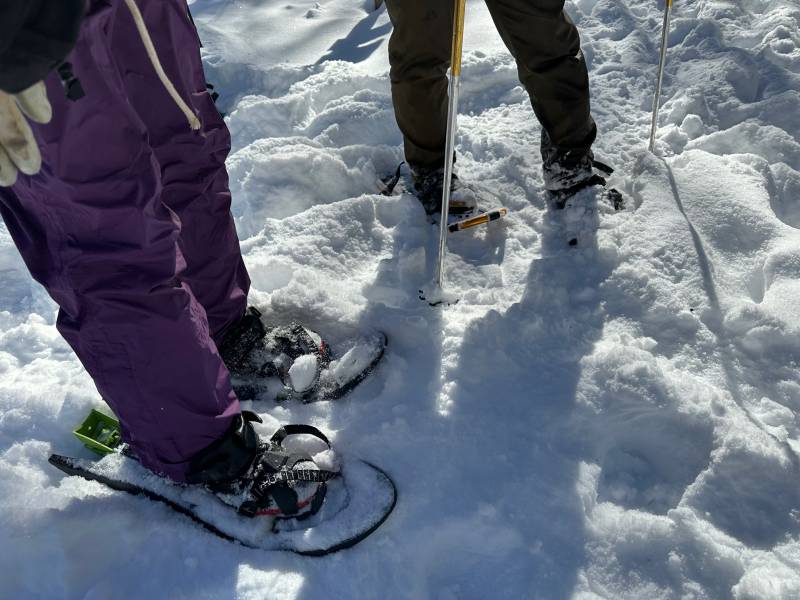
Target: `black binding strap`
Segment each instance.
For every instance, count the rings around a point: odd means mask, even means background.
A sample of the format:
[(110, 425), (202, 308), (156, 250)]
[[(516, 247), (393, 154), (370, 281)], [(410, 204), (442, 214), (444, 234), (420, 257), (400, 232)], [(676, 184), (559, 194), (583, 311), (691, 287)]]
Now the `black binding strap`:
[(382, 180), (382, 188), (380, 191), (381, 194), (385, 196), (391, 196), (395, 189), (401, 178), (401, 170), (405, 162), (401, 162), (398, 166), (394, 175)]
[(614, 169), (608, 165), (600, 161), (592, 159), (592, 164), (593, 166), (607, 175), (613, 175)]
[(274, 347), (277, 352), (287, 355), (293, 361), (302, 356), (313, 353), (317, 359), (316, 371), (314, 380), (307, 390), (300, 392), (295, 391), (291, 384), (288, 365), (283, 365), (268, 362), (262, 369), (262, 374), (268, 376), (271, 371), (277, 374), (285, 388), (278, 399), (295, 398), (302, 401), (306, 401), (313, 396), (317, 389), (322, 371), (330, 366), (332, 358), (329, 350), (324, 340), (318, 344), (304, 326), (297, 322), (293, 322), (286, 326), (274, 327), (268, 334), (274, 341)]
[(281, 512), (288, 516), (295, 514), (298, 509), (298, 499), (296, 491), (290, 487), (289, 483), (306, 482), (318, 483), (320, 484), (312, 500), (311, 509), (312, 514), (320, 509), (326, 490), (326, 482), (340, 476), (339, 472), (323, 470), (297, 469), (299, 470), (284, 470), (265, 476), (251, 489), (254, 499), (242, 503), (237, 510), (238, 514), (251, 518), (255, 517), (264, 507), (262, 502), (266, 497), (271, 497)]
[(317, 428), (313, 426), (304, 424), (289, 424), (283, 426), (276, 431), (271, 438), (271, 441), (279, 445), (282, 445), (282, 443), (287, 437), (295, 435), (311, 435), (321, 440), (327, 445), (329, 449), (332, 449), (332, 444), (324, 434)]
[[(242, 503), (237, 510), (240, 515), (254, 518), (262, 508), (262, 500), (270, 496), (283, 514), (290, 516), (297, 512), (298, 496), (290, 484), (301, 483), (316, 483), (320, 485), (312, 500), (310, 514), (317, 512), (322, 505), (326, 490), (325, 483), (340, 476), (340, 472), (318, 469), (294, 469), (295, 465), (304, 462), (313, 462), (311, 456), (305, 453), (293, 453), (281, 458), (279, 449), (283, 449), (282, 442), (288, 437), (294, 435), (310, 435), (324, 442), (330, 450), (332, 445), (326, 436), (318, 429), (310, 425), (300, 424), (290, 424), (279, 428), (269, 440), (275, 447), (270, 453), (272, 459), (265, 462), (276, 472), (259, 474), (258, 480), (251, 491), (255, 499)], [(277, 468), (278, 458), (282, 464)]]

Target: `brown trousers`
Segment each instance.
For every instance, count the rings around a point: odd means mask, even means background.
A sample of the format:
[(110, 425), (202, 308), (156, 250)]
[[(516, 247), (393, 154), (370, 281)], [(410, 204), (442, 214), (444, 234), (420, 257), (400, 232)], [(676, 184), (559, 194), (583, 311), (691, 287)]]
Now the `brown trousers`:
[[(519, 77), (529, 94), (535, 114), (559, 151), (588, 151), (596, 135), (596, 129), (590, 114), (589, 82), (577, 29), (563, 9), (564, 0), (486, 0), (492, 18), (505, 44), (517, 61)], [(447, 110), (447, 73), (450, 63), (453, 23), (454, 0), (385, 0), (394, 29), (389, 45), (393, 99), (397, 122), (404, 136), (406, 160), (415, 166), (438, 166), (444, 162)], [(463, 76), (470, 77), (467, 69)], [(469, 48), (468, 38), (464, 47)]]

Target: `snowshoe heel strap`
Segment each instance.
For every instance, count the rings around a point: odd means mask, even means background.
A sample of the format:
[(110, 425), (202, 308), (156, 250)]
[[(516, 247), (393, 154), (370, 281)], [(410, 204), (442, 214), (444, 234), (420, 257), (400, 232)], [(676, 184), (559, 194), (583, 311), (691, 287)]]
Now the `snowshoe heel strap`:
[(584, 189), (595, 186), (605, 187), (607, 182), (605, 178), (597, 174), (593, 174), (592, 176), (570, 187), (563, 190), (559, 190), (557, 193), (558, 196), (562, 196), (565, 199)]
[(381, 195), (387, 196), (391, 196), (395, 189), (401, 178), (401, 170), (406, 161), (402, 161), (398, 166), (396, 170), (395, 174), (381, 181), (382, 187), (380, 191)]

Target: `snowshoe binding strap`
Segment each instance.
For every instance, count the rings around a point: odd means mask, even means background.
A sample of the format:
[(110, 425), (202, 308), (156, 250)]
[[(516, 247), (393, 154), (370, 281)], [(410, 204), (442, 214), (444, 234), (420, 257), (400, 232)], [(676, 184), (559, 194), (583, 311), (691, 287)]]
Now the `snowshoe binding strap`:
[(573, 196), (582, 190), (595, 186), (605, 187), (607, 182), (605, 178), (597, 174), (593, 174), (588, 178), (570, 187), (552, 192), (553, 197), (557, 208), (561, 209), (565, 208), (567, 201)]
[[(318, 429), (310, 425), (295, 424), (284, 426), (277, 430), (263, 449), (252, 476), (253, 484), (249, 491), (250, 498), (238, 507), (237, 512), (245, 517), (267, 516), (298, 518), (306, 518), (316, 513), (322, 505), (327, 491), (326, 482), (340, 476), (340, 472), (321, 469), (296, 468), (303, 463), (315, 464), (311, 456), (303, 452), (290, 452), (282, 446), (287, 437), (295, 435), (310, 435), (322, 441), (331, 450), (332, 445), (326, 436)], [(297, 495), (296, 484), (314, 483), (319, 484), (311, 498), (302, 499)], [(306, 508), (309, 509), (298, 517), (297, 513)]]
[(398, 165), (395, 174), (381, 180), (379, 188), (381, 195), (388, 196), (392, 195), (401, 178), (401, 173), (403, 165), (405, 165), (405, 160)]
[(294, 435), (311, 435), (324, 442), (330, 450), (332, 446), (328, 438), (317, 428), (311, 425), (297, 424), (289, 424), (281, 427), (272, 436), (271, 441), (279, 445), (288, 437)]
[[(237, 510), (240, 515), (251, 518), (258, 516), (274, 516), (293, 517), (303, 509), (310, 508), (306, 513), (314, 514), (322, 505), (327, 489), (326, 483), (340, 475), (338, 472), (306, 469), (292, 469), (262, 476), (255, 482), (249, 493), (251, 497), (240, 505)], [(301, 500), (293, 486), (299, 483), (315, 483), (319, 484), (313, 495), (309, 498)]]
[(592, 158), (592, 166), (602, 172), (606, 175), (609, 176), (614, 173), (614, 169), (608, 165), (602, 162)]
[[(551, 192), (556, 207), (559, 209), (565, 208), (567, 201), (577, 193), (584, 189), (595, 186), (599, 186), (605, 189), (604, 196), (612, 205), (616, 212), (625, 208), (624, 196), (615, 188), (608, 188), (606, 178), (598, 173), (594, 173), (588, 178), (570, 187), (563, 189)], [(592, 166), (607, 176), (614, 174), (614, 169), (605, 163), (592, 159)]]
[(308, 354), (315, 354), (322, 364), (322, 368), (329, 366), (331, 359), (329, 348), (323, 340), (316, 341), (304, 326), (294, 321), (286, 326), (273, 327), (267, 334), (268, 341), (273, 347), (273, 352), (285, 354), (293, 360)]

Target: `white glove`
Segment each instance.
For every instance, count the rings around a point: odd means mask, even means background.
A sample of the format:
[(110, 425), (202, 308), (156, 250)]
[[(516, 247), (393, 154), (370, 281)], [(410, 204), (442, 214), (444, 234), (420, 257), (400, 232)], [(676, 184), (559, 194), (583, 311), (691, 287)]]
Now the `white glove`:
[(48, 123), (52, 117), (52, 108), (48, 100), (44, 82), (40, 82), (14, 96), (0, 90), (0, 186), (11, 186), (16, 182), (18, 170), (27, 175), (37, 174), (41, 167), (41, 155), (35, 138), (25, 116), (36, 123)]

